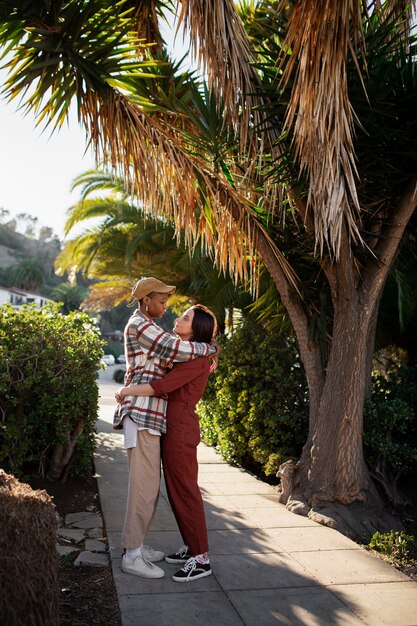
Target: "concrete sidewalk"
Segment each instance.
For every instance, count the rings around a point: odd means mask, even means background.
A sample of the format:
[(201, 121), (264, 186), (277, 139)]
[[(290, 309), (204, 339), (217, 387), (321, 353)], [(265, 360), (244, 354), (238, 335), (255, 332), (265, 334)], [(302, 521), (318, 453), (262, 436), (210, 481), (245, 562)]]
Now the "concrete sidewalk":
[[(212, 576), (186, 584), (175, 583), (170, 578), (179, 566), (159, 563), (167, 573), (164, 579), (149, 580), (122, 573), (120, 541), (125, 509), (127, 482), (127, 463), (121, 435), (111, 430), (115, 390), (120, 386), (110, 383), (100, 384), (99, 443), (95, 457), (95, 463), (101, 503), (110, 549), (111, 562), (124, 626), (169, 626), (199, 624), (205, 626), (330, 625), (417, 626), (417, 583), (335, 531), (289, 512), (277, 501), (276, 490), (245, 471), (228, 465), (211, 449), (201, 444), (199, 448), (199, 481), (206, 507)], [(183, 544), (163, 486), (152, 531), (147, 539), (147, 543), (166, 552), (174, 551)]]

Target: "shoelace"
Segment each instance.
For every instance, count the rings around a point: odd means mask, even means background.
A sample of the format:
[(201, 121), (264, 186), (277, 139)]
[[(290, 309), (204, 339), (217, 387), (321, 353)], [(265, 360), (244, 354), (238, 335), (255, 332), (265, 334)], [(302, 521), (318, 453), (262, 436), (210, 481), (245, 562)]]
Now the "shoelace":
[[(152, 568), (154, 567), (154, 564), (146, 559), (146, 558), (141, 555), (140, 555), (134, 559), (133, 558), (133, 562), (137, 560), (135, 559), (140, 559), (148, 566)], [(125, 557), (125, 551), (122, 556), (122, 558)]]
[(188, 546), (186, 545), (184, 545), (178, 550), (176, 554), (181, 558), (182, 558), (187, 554), (188, 550)]
[(155, 567), (154, 564), (144, 557), (142, 556), (138, 556), (140, 557), (135, 557), (141, 559), (146, 565), (152, 569)]
[(184, 572), (188, 573), (188, 578), (196, 568), (197, 566), (197, 562), (195, 558), (191, 557), (184, 565), (182, 569), (183, 569)]

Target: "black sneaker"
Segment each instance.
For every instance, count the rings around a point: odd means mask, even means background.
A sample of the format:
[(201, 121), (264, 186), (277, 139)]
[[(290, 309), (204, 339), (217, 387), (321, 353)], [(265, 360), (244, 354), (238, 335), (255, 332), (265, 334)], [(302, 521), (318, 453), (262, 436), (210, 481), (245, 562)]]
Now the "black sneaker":
[(208, 576), (212, 574), (210, 563), (203, 564), (198, 562), (194, 557), (191, 557), (185, 564), (182, 569), (177, 572), (172, 576), (172, 580), (176, 582), (182, 582), (186, 583), (200, 578)]
[(168, 563), (174, 563), (179, 564), (186, 563), (192, 556), (188, 551), (188, 546), (183, 545), (177, 552), (173, 554), (167, 555), (164, 560)]

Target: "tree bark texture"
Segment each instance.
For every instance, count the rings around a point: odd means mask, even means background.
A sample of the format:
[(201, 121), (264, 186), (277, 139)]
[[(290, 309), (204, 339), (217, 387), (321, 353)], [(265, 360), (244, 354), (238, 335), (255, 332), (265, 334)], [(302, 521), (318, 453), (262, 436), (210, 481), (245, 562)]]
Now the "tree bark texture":
[(66, 442), (61, 444), (57, 444), (54, 448), (49, 469), (47, 473), (47, 479), (53, 482), (61, 479), (61, 482), (65, 482), (66, 474), (66, 470), (73, 456), (77, 442), (84, 429), (84, 420), (80, 420), (77, 425), (73, 433), (69, 435)]

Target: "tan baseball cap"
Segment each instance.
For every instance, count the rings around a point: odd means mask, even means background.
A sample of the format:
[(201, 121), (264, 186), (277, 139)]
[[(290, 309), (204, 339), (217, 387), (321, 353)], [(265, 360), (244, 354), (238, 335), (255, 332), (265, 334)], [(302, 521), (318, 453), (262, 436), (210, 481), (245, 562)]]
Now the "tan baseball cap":
[(174, 293), (177, 287), (170, 285), (166, 285), (161, 281), (153, 277), (144, 277), (137, 281), (137, 282), (132, 290), (131, 295), (134, 301), (129, 305), (133, 305), (136, 301), (140, 301), (143, 297), (153, 292), (159, 293), (170, 294)]

